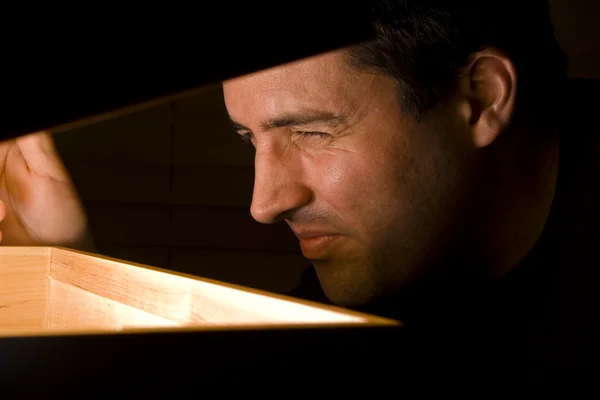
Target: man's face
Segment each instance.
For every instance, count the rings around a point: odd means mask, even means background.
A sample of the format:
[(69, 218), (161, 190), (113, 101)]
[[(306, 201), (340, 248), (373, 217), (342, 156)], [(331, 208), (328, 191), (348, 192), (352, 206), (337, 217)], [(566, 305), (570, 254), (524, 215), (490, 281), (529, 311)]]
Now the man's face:
[(456, 240), (469, 192), (469, 173), (475, 162), (473, 147), (459, 121), (457, 108), (447, 104), (419, 123), (401, 111), (396, 83), (389, 77), (356, 71), (346, 64), (343, 51), (338, 51), (224, 82), (224, 93), (227, 109), (240, 134), (249, 136), (255, 148), (255, 182), (251, 212), (256, 221), (267, 223), (285, 220), (299, 239), (302, 252), (313, 264), (325, 293), (332, 301), (344, 305), (359, 305), (400, 288), (444, 258), (451, 257), (458, 244)]

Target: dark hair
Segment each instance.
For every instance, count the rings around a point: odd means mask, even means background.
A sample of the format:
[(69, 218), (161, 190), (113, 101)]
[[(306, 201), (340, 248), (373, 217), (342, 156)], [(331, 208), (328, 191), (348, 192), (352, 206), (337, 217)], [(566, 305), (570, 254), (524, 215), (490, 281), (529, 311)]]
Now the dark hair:
[(517, 98), (516, 113), (544, 110), (549, 104), (550, 95), (566, 78), (567, 59), (556, 40), (546, 0), (505, 0), (501, 2), (492, 2), (488, 0), (382, 0), (373, 2), (373, 21), (377, 36), (373, 41), (355, 46), (349, 52), (351, 64), (355, 67), (389, 75), (396, 79), (399, 87), (400, 103), (407, 112), (418, 119), (441, 103), (453, 90), (457, 74), (468, 65), (473, 54), (487, 47), (493, 47), (505, 53), (514, 63), (517, 73)]

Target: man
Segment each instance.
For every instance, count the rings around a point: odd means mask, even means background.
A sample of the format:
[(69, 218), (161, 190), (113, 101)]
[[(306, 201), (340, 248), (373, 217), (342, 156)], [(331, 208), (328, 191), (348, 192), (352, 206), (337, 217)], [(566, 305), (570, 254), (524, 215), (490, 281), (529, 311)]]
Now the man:
[(589, 129), (597, 91), (575, 87), (565, 78), (566, 60), (554, 37), (546, 2), (505, 1), (501, 3), (477, 1), (393, 0), (376, 2), (374, 19), (378, 34), (376, 41), (224, 82), (225, 103), (237, 132), (255, 147), (255, 183), (251, 213), (260, 223), (286, 222), (298, 237), (303, 253), (312, 263), (325, 299), (303, 287), (296, 294), (401, 319), (419, 347), (417, 354), (437, 356), (426, 360), (461, 360), (468, 364), (512, 370), (525, 367), (533, 380), (551, 382), (556, 376), (565, 379), (565, 371), (553, 368), (585, 365), (597, 348), (599, 321), (600, 264), (594, 252), (598, 242), (598, 136)]
[[(228, 81), (223, 86), (227, 109), (238, 133), (255, 147), (255, 184), (251, 213), (259, 223), (286, 222), (298, 237), (304, 256), (310, 260), (327, 301), (401, 319), (424, 355), (460, 346), (459, 354), (476, 356), (481, 344), (488, 362), (527, 362), (536, 379), (552, 379), (554, 366), (585, 365), (598, 333), (598, 263), (595, 255), (598, 189), (597, 135), (586, 128), (595, 94), (584, 87), (573, 87), (566, 79), (564, 57), (554, 38), (544, 2), (503, 1), (502, 7), (474, 1), (397, 0), (376, 2), (373, 15), (378, 34), (377, 40)], [(0, 225), (8, 243), (32, 240), (36, 242), (87, 242), (81, 209), (63, 172), (46, 144), (31, 153), (31, 159), (45, 160), (38, 173), (10, 172), (15, 158), (6, 157), (2, 198), (8, 207), (7, 220)], [(45, 199), (70, 199), (53, 205), (53, 216), (73, 216), (72, 231), (42, 234), (49, 214), (21, 194), (37, 187), (33, 179), (44, 178)], [(4, 153), (21, 155), (27, 162), (26, 138)], [(42, 174), (46, 171), (61, 171), (58, 179)], [(314, 294), (306, 290), (295, 293), (307, 297)]]

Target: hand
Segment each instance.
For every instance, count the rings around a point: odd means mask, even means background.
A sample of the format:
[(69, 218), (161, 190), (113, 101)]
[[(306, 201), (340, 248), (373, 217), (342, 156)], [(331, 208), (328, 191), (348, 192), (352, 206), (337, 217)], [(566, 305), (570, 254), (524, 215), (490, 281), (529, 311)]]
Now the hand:
[(61, 246), (84, 250), (93, 251), (93, 242), (88, 227), (85, 211), (69, 175), (60, 158), (50, 134), (42, 132), (0, 142), (0, 245), (33, 246), (40, 245)]

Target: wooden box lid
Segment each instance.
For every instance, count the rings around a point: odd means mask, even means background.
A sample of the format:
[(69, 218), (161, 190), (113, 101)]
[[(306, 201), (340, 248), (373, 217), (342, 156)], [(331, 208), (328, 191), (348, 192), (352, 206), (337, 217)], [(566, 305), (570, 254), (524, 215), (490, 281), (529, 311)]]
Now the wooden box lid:
[(308, 302), (225, 283), (100, 256), (61, 248), (43, 247), (0, 247), (0, 336), (19, 335), (81, 334), (96, 332), (168, 328), (225, 329), (257, 326), (266, 329), (286, 325), (346, 325), (350, 324), (389, 325), (397, 322), (335, 307)]
[[(117, 386), (120, 391), (139, 393), (140, 387), (132, 377), (144, 375), (144, 389), (156, 394), (162, 390), (172, 391), (174, 382), (193, 376), (204, 385), (223, 381), (242, 374), (247, 379), (265, 374), (291, 380), (294, 368), (304, 371), (303, 362), (309, 363), (312, 371), (322, 368), (344, 371), (364, 357), (386, 357), (389, 350), (384, 344), (396, 337), (400, 322), (325, 305), (129, 262), (57, 247), (0, 247), (0, 351), (3, 355), (0, 365), (0, 385), (6, 389), (24, 390), (19, 379), (29, 382), (26, 389), (70, 387), (108, 391)], [(100, 387), (96, 386), (99, 380), (105, 383)], [(148, 381), (156, 373), (158, 379)]]

